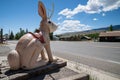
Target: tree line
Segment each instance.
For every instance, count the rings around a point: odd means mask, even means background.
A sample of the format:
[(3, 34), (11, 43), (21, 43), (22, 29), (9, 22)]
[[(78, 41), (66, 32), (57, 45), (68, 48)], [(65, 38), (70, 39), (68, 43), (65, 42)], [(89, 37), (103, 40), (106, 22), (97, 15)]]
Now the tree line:
[[(19, 40), (24, 34), (28, 33), (28, 29), (24, 30), (21, 28), (20, 29), (15, 35), (12, 30), (9, 35), (9, 40)], [(53, 40), (53, 33), (49, 33), (51, 34), (49, 35), (51, 40)], [(34, 31), (35, 33), (37, 29), (35, 29)]]
[(12, 30), (9, 35), (9, 40), (17, 40), (21, 38), (24, 34), (28, 33), (28, 29), (24, 30), (21, 28), (20, 29), (15, 35)]

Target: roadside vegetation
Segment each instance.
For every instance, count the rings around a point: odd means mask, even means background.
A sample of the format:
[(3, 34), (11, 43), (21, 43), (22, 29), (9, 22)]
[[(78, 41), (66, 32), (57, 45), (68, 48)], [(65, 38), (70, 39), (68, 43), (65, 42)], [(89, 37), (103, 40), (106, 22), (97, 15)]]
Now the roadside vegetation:
[(99, 37), (99, 33), (95, 33), (91, 34), (86, 34), (86, 36), (90, 37), (92, 39), (98, 39)]
[(21, 28), (20, 29), (15, 35), (13, 32), (14, 31), (11, 31), (9, 36), (9, 40), (17, 40), (21, 38), (24, 34), (28, 33), (28, 29), (24, 30)]
[[(25, 29), (20, 28), (18, 32), (15, 34), (14, 35), (14, 31), (10, 31), (9, 34), (5, 34), (8, 36), (4, 36), (6, 38), (4, 39), (11, 40), (19, 40), (21, 37), (29, 32), (28, 29), (24, 30)], [(1, 34), (0, 39), (3, 39), (3, 30), (2, 28), (2, 32), (0, 34)], [(53, 33), (50, 33), (50, 39), (53, 40)], [(37, 29), (34, 30), (34, 31), (35, 32)]]

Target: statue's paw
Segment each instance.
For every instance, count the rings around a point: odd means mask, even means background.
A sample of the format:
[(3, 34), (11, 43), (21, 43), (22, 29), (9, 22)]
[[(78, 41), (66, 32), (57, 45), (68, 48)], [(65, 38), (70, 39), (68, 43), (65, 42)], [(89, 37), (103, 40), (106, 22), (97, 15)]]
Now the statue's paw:
[(46, 58), (42, 58), (42, 60), (49, 60)]
[(58, 61), (59, 59), (55, 57), (53, 57), (53, 60), (49, 60), (50, 63), (53, 63)]
[(59, 59), (58, 58), (54, 58), (53, 61), (53, 62), (57, 62)]

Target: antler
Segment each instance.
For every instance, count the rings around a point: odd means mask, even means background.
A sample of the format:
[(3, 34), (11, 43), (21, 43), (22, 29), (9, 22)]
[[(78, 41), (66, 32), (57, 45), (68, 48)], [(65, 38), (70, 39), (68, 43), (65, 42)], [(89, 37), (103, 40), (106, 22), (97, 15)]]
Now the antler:
[[(52, 9), (48, 9), (48, 19), (49, 19), (53, 16), (54, 10), (54, 2), (52, 5)], [(52, 14), (49, 13), (50, 11), (51, 13)]]

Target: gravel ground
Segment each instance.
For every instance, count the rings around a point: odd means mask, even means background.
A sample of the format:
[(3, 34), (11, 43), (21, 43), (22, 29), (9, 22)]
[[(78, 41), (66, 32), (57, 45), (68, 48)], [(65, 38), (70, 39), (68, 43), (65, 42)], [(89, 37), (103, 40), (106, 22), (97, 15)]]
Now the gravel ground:
[(6, 44), (0, 44), (0, 56), (7, 56), (10, 50), (11, 50), (9, 46)]

